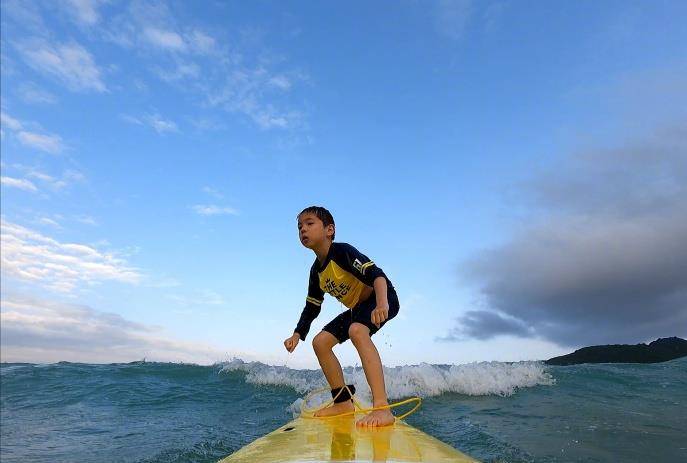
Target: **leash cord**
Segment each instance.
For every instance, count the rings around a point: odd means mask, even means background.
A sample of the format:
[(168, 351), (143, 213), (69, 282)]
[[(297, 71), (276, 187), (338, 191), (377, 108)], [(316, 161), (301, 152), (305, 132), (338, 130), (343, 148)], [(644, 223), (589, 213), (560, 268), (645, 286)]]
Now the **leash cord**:
[[(335, 418), (378, 410), (395, 408), (410, 403), (415, 402), (415, 406), (410, 410), (394, 418), (397, 420), (401, 420), (413, 413), (421, 406), (421, 398), (416, 396), (387, 405), (376, 407), (364, 408), (351, 392), (347, 385), (344, 385), (334, 398), (329, 401), (322, 406), (309, 409), (304, 406), (312, 396), (330, 390), (325, 387), (312, 391), (305, 396), (301, 405), (301, 415), (308, 418), (316, 418), (320, 419)], [(355, 411), (332, 416), (318, 417), (314, 416), (314, 413), (328, 407), (333, 404), (338, 397), (346, 389), (354, 402)]]

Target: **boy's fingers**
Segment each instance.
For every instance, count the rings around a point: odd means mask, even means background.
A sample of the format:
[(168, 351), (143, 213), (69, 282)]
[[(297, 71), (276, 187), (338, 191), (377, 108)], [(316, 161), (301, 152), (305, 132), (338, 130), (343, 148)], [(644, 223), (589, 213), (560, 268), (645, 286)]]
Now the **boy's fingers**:
[(372, 312), (371, 316), (371, 320), (373, 324), (378, 325), (385, 321), (388, 317), (388, 313), (389, 312), (378, 309), (374, 309)]

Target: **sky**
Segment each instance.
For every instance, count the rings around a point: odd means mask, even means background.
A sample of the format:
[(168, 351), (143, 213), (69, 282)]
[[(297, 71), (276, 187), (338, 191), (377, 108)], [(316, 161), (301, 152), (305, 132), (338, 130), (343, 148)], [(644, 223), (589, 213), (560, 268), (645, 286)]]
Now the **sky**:
[[(3, 0), (1, 24), (2, 168), (2, 218), (1, 359), (6, 362), (127, 362), (141, 359), (209, 364), (237, 358), (302, 368), (317, 368), (311, 336), (345, 308), (328, 296), (308, 338), (290, 355), (283, 348), (303, 308), (313, 253), (298, 243), (295, 215), (310, 204), (326, 206), (336, 219), (337, 241), (350, 243), (374, 260), (395, 284), (401, 304), (400, 314), (373, 337), (385, 365), (545, 359), (590, 344), (646, 342), (662, 336), (687, 336), (687, 32), (687, 3), (676, 1), (531, 2), (462, 0), (353, 2), (64, 0), (58, 1)], [(335, 350), (344, 365), (360, 364), (356, 350), (348, 342)]]

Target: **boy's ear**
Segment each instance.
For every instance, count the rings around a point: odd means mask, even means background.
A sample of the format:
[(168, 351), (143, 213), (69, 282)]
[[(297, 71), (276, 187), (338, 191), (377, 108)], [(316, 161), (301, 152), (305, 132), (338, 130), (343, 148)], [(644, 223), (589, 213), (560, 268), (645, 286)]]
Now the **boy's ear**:
[(328, 236), (333, 236), (335, 232), (335, 228), (333, 224), (329, 224), (326, 228), (327, 237)]

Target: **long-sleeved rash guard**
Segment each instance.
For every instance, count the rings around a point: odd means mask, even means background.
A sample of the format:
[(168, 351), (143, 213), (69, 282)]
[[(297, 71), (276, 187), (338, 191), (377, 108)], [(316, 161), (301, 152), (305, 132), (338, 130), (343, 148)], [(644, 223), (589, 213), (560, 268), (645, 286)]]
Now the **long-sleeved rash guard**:
[(373, 287), (374, 280), (381, 275), (387, 280), (387, 287), (393, 287), (381, 268), (351, 245), (346, 243), (332, 242), (322, 266), (316, 258), (310, 270), (308, 291), (305, 305), (295, 331), (300, 335), (301, 340), (305, 339), (309, 331), (312, 321), (319, 315), (325, 292), (333, 296), (350, 309), (354, 308), (359, 302), (364, 286)]

